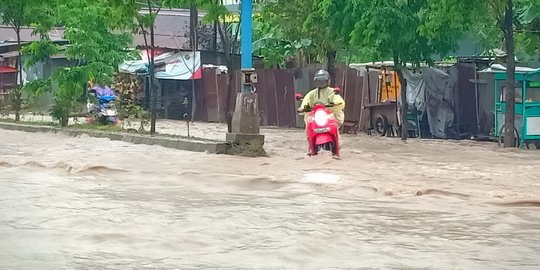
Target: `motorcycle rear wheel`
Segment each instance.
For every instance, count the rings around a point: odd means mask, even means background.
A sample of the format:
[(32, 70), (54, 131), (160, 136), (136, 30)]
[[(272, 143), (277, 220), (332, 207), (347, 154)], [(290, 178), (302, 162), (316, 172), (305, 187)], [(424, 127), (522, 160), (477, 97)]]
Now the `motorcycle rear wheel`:
[(328, 142), (328, 143), (317, 145), (316, 146), (317, 154), (318, 154), (323, 150), (330, 151), (334, 155), (336, 154), (335, 147), (333, 142)]

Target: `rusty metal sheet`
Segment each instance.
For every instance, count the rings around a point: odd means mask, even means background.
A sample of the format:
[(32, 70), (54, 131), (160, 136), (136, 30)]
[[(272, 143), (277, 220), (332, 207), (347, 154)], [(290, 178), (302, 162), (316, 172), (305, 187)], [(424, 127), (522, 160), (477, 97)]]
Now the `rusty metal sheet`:
[(275, 79), (276, 85), (275, 91), (276, 103), (277, 105), (275, 109), (277, 110), (276, 114), (278, 115), (278, 126), (283, 127), (291, 127), (295, 126), (295, 114), (294, 116), (295, 109), (293, 89), (294, 86), (292, 74), (286, 73), (288, 71), (282, 70), (272, 72)]
[(460, 63), (457, 65), (458, 73), (458, 84), (456, 104), (455, 105), (458, 129), (459, 133), (471, 133), (476, 134), (478, 131), (477, 115), (478, 115), (476, 102), (477, 100), (475, 90), (475, 85), (470, 80), (475, 78), (475, 64)]
[[(307, 92), (313, 88), (311, 79), (318, 69), (314, 67), (310, 67), (302, 70), (292, 69), (287, 70), (267, 69), (257, 69), (258, 81), (255, 86), (258, 97), (261, 125), (288, 127), (293, 127), (297, 126), (296, 112), (296, 102), (294, 98), (295, 92)], [(225, 121), (226, 118), (227, 74), (215, 74), (215, 71), (205, 70), (203, 75), (204, 95), (205, 101), (200, 103), (205, 105), (200, 110), (206, 110), (206, 114), (202, 111), (198, 113), (204, 121), (204, 115), (207, 115), (207, 121)], [(346, 110), (346, 114), (347, 120), (356, 121), (360, 120), (362, 109), (362, 104), (366, 97), (364, 89), (366, 84), (364, 79), (355, 70), (345, 66), (339, 66), (336, 70), (337, 84), (332, 85), (342, 87), (344, 97), (347, 103)], [(241, 72), (236, 70), (232, 85), (234, 91), (231, 102), (231, 110), (233, 110), (235, 105), (236, 94), (239, 90), (241, 78)], [(295, 85), (309, 87), (306, 89), (294, 89)], [(297, 75), (300, 73), (304, 74), (301, 78)]]

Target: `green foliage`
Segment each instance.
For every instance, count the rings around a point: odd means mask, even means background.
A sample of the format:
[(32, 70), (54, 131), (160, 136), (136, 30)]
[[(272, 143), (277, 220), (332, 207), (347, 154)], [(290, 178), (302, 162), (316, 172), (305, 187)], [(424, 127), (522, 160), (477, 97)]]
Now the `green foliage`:
[(283, 68), (288, 60), (298, 56), (301, 54), (314, 49), (313, 43), (310, 39), (292, 40), (286, 39), (279, 28), (269, 23), (263, 16), (258, 16), (254, 22), (254, 35), (253, 50), (254, 54), (258, 55), (263, 57), (265, 65), (265, 67), (277, 66), (279, 68)]
[(265, 59), (266, 63), (283, 66), (285, 60), (293, 56), (299, 61), (303, 63), (310, 62), (315, 59), (321, 61), (325, 59), (327, 51), (336, 51), (348, 45), (344, 41), (338, 30), (333, 29), (331, 21), (335, 19), (332, 14), (329, 14), (329, 7), (327, 6), (340, 1), (318, 0), (300, 0), (296, 1), (278, 0), (276, 1), (265, 1), (262, 5), (262, 11), (258, 20), (259, 28), (255, 28), (255, 42), (254, 51), (261, 54)]
[[(54, 95), (54, 103), (51, 114), (55, 119), (59, 120), (62, 126), (67, 125), (70, 114), (77, 108), (83, 95), (86, 82), (91, 79), (105, 85), (111, 83), (118, 66), (121, 62), (128, 58), (130, 54), (125, 50), (130, 44), (132, 38), (129, 33), (113, 30), (128, 28), (128, 24), (122, 25), (111, 17), (119, 12), (108, 5), (105, 0), (73, 0), (55, 2), (56, 6), (49, 6), (50, 10), (55, 10), (49, 17), (43, 19), (42, 23), (37, 22), (36, 27), (44, 31), (53, 25), (61, 25), (65, 28), (64, 37), (69, 43), (65, 52), (68, 59), (78, 61), (78, 66), (61, 68), (55, 71), (51, 78), (51, 82), (57, 83), (58, 87)], [(40, 41), (31, 44), (25, 48), (24, 52), (29, 56), (28, 65), (45, 60), (51, 55), (58, 51), (58, 47), (49, 40), (47, 36), (42, 35)], [(50, 82), (34, 82), (28, 85), (28, 91), (38, 94), (46, 89), (45, 85)]]
[(52, 90), (51, 85), (51, 81), (52, 80), (49, 79), (45, 80), (36, 80), (26, 83), (22, 89), (23, 92), (37, 97), (41, 96), (44, 93), (49, 92)]
[[(395, 61), (398, 68), (409, 62), (418, 65), (423, 62), (432, 63), (432, 54), (444, 54), (453, 50), (457, 45), (457, 41), (466, 29), (462, 21), (455, 22), (459, 9), (448, 0), (441, 1), (431, 0), (380, 0), (375, 2), (367, 0), (354, 0), (348, 2), (348, 7), (344, 9), (351, 12), (357, 19), (350, 34), (352, 46), (362, 48), (364, 55), (375, 61), (390, 59)], [(343, 24), (341, 32), (344, 33), (350, 29), (349, 24)]]
[[(45, 0), (41, 1), (35, 0), (0, 0), (0, 18), (3, 24), (8, 25), (13, 29), (17, 36), (18, 50), (21, 54), (21, 38), (20, 34), (22, 27), (31, 25), (36, 19), (41, 18), (41, 15), (49, 11), (45, 7), (50, 0)], [(20, 85), (14, 89), (14, 99), (13, 106), (16, 112), (16, 121), (18, 121), (20, 117), (19, 113), (22, 104), (21, 93), (21, 87)], [(18, 79), (21, 83), (23, 81), (22, 62), (20, 56), (16, 63), (17, 75)], [(39, 12), (43, 8), (43, 13)]]
[(57, 81), (59, 86), (54, 96), (54, 104), (51, 111), (51, 116), (60, 122), (61, 126), (67, 126), (70, 115), (78, 105), (81, 97), (84, 93), (84, 83), (87, 77), (87, 72), (86, 67), (74, 67), (70, 68), (66, 67), (60, 69), (54, 73), (52, 80)]
[[(466, 16), (472, 16), (470, 29), (472, 33), (476, 33), (473, 37), (487, 49), (499, 48), (504, 50), (504, 43), (502, 25), (506, 4), (506, 0), (498, 0), (494, 1), (488, 0), (477, 1), (475, 6), (463, 11)], [(540, 0), (514, 0), (514, 37), (516, 53), (519, 59), (529, 59), (536, 55), (540, 55), (540, 15)], [(465, 2), (467, 0), (458, 0)]]
[(36, 17), (39, 17), (38, 12), (49, 0), (37, 1), (39, 0), (0, 0), (0, 14), (2, 23), (13, 27), (17, 32), (17, 28), (20, 28), (24, 26), (28, 26), (35, 21)]
[(30, 67), (36, 64), (36, 63), (46, 61), (52, 55), (56, 54), (59, 50), (59, 46), (52, 42), (48, 37), (44, 36), (40, 41), (33, 42), (26, 46), (21, 49), (22, 54), (27, 56), (25, 62), (25, 67)]
[(118, 110), (118, 116), (122, 121), (123, 125), (126, 118), (129, 122), (135, 119), (139, 121), (139, 127), (138, 132), (145, 132), (144, 127), (149, 124), (150, 117), (150, 113), (139, 105), (130, 103), (128, 104), (122, 104), (120, 101), (117, 106)]

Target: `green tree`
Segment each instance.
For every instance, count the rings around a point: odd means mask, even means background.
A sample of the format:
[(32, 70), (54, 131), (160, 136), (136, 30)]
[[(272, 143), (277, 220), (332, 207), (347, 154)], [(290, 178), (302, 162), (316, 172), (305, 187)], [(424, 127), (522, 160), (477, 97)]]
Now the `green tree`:
[[(513, 3), (514, 8), (513, 17), (516, 55), (521, 59), (540, 57), (540, 15), (540, 0), (514, 0)], [(504, 32), (501, 24), (504, 20), (506, 1), (479, 1), (475, 9), (465, 10), (463, 15), (474, 17), (470, 20), (471, 26), (471, 32), (476, 33), (472, 36), (486, 48), (490, 49), (494, 48), (505, 49)]]
[[(59, 85), (54, 95), (54, 104), (50, 115), (59, 120), (62, 126), (67, 125), (70, 114), (76, 107), (84, 93), (87, 80), (93, 80), (97, 83), (106, 85), (112, 83), (113, 77), (117, 70), (118, 64), (128, 58), (130, 54), (126, 51), (132, 39), (131, 34), (124, 31), (115, 31), (125, 29), (111, 19), (116, 12), (112, 7), (108, 6), (104, 0), (75, 0), (66, 2), (60, 1), (56, 2), (55, 12), (42, 24), (37, 24), (38, 29), (46, 29), (49, 24), (51, 17), (55, 24), (63, 26), (65, 30), (64, 37), (69, 43), (64, 53), (69, 60), (75, 60), (79, 63), (73, 67), (63, 67), (56, 70), (52, 76), (51, 80)], [(55, 45), (46, 37), (42, 36), (41, 40), (29, 46), (25, 51), (30, 56), (28, 64), (45, 59), (56, 51)]]
[(14, 90), (15, 101), (14, 99), (15, 118), (16, 122), (20, 120), (20, 111), (22, 102), (21, 99), (23, 80), (23, 72), (22, 55), (21, 51), (22, 47), (21, 32), (22, 28), (29, 26), (38, 19), (42, 19), (50, 11), (47, 5), (52, 1), (44, 0), (46, 1), (28, 0), (0, 0), (0, 14), (2, 23), (10, 26), (16, 34), (18, 55), (16, 63), (17, 80), (18, 84)]
[[(151, 96), (151, 123), (150, 134), (154, 134), (156, 130), (157, 108), (157, 91), (158, 89), (154, 71), (155, 55), (155, 36), (154, 32), (155, 26), (155, 19), (163, 7), (170, 2), (163, 0), (147, 0), (142, 2), (133, 0), (109, 0), (110, 4), (114, 7), (117, 12), (119, 20), (117, 23), (127, 22), (131, 27), (132, 31), (139, 31), (143, 34), (145, 45), (145, 49), (149, 50), (147, 54), (149, 66), (149, 85)], [(146, 9), (145, 13), (141, 12), (142, 9)]]
[[(515, 81), (515, 59), (514, 55), (518, 54), (522, 56), (540, 54), (540, 16), (540, 0), (484, 0), (482, 1), (477, 1), (475, 6), (470, 9), (461, 11), (464, 16), (472, 17), (471, 21), (472, 31), (482, 34), (478, 36), (484, 44), (497, 44), (506, 51), (507, 79), (506, 83), (507, 89), (514, 89)], [(515, 91), (510, 90), (505, 93), (506, 107), (505, 122), (503, 131), (504, 137), (504, 147), (513, 147), (516, 140), (514, 133), (515, 119), (515, 113), (514, 109), (515, 101)]]
[[(407, 140), (407, 113), (406, 90), (407, 83), (402, 74), (402, 70), (409, 63), (416, 67), (423, 63), (433, 64), (432, 56), (436, 54), (446, 54), (457, 47), (457, 40), (462, 34), (465, 29), (464, 21), (458, 16), (461, 9), (453, 5), (451, 0), (379, 0), (375, 1), (365, 0), (353, 0), (349, 1), (339, 0), (323, 2), (327, 5), (326, 10), (334, 17), (333, 24), (339, 26), (338, 31), (341, 35), (349, 36), (351, 45), (358, 48), (362, 48), (364, 56), (377, 60), (392, 58), (394, 62), (394, 67), (399, 76), (402, 89), (401, 94), (401, 140)], [(345, 18), (353, 15), (357, 22), (353, 24), (345, 19), (341, 23), (338, 18)], [(438, 16), (432, 14), (442, 14)]]
[(311, 39), (307, 38), (291, 40), (286, 38), (281, 30), (278, 26), (272, 24), (266, 17), (270, 14), (264, 13), (254, 19), (254, 24), (253, 33), (254, 31), (253, 53), (262, 57), (266, 67), (285, 68), (287, 63), (294, 62), (294, 67), (303, 67), (313, 61), (312, 57), (314, 54), (315, 47)]
[(497, 5), (504, 7), (505, 12), (502, 20), (499, 19), (500, 24), (504, 37), (506, 48), (507, 77), (506, 84), (506, 93), (505, 97), (506, 103), (506, 109), (504, 129), (504, 147), (513, 147), (515, 139), (514, 129), (515, 123), (515, 81), (515, 56), (514, 29), (514, 9), (512, 0), (507, 0), (505, 1), (501, 0), (499, 1), (494, 1), (496, 6)]
[[(145, 49), (149, 49), (150, 52), (154, 52), (155, 48), (155, 44), (154, 40), (155, 36), (154, 30), (156, 17), (163, 8), (182, 7), (188, 7), (190, 10), (190, 47), (194, 53), (198, 50), (197, 45), (198, 5), (204, 4), (208, 1), (202, 0), (147, 0), (143, 1), (129, 0), (107, 0), (108, 3), (115, 8), (118, 21), (116, 22), (123, 23), (127, 22), (131, 24), (132, 31), (138, 31), (142, 33), (145, 41)], [(151, 124), (150, 133), (154, 134), (156, 130), (157, 112), (157, 92), (158, 88), (154, 70), (155, 56), (153, 53), (148, 53), (149, 73), (149, 81), (151, 97)], [(193, 100), (191, 118), (192, 122), (196, 108), (195, 97), (195, 82), (193, 79), (192, 84), (192, 92)]]
[(239, 53), (240, 21), (236, 22), (229, 20), (228, 17), (232, 14), (224, 5), (222, 0), (201, 0), (197, 3), (201, 10), (205, 10), (206, 14), (203, 19), (203, 22), (210, 24), (214, 24), (220, 37), (221, 49), (224, 53), (226, 65), (228, 69), (227, 100), (226, 108), (227, 116), (227, 122), (228, 132), (231, 132), (232, 114), (232, 104), (233, 96), (236, 91), (233, 87), (233, 83), (235, 79), (235, 67), (236, 69), (235, 55)]
[[(309, 54), (308, 59), (313, 58), (326, 63), (326, 67), (333, 77), (337, 52), (345, 48), (349, 44), (346, 42), (347, 36), (343, 35), (333, 27), (332, 22), (339, 18), (343, 19), (350, 18), (350, 14), (345, 13), (345, 8), (334, 13), (334, 9), (340, 4), (343, 8), (347, 7), (347, 1), (318, 0), (300, 0), (296, 1), (280, 0), (274, 1), (263, 1), (261, 15), (263, 20), (272, 26), (274, 32), (281, 42), (274, 42), (274, 51), (281, 52), (282, 57), (284, 58), (297, 51)], [(279, 50), (283, 43), (290, 46), (289, 50)]]

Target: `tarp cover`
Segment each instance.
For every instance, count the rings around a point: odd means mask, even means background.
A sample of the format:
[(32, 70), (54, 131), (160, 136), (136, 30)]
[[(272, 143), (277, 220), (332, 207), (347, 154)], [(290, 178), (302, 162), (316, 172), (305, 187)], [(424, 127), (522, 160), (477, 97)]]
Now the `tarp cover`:
[(17, 71), (16, 68), (11, 67), (7, 66), (0, 66), (0, 73), (15, 73)]
[(453, 67), (446, 71), (434, 68), (427, 68), (422, 70), (422, 77), (425, 83), (426, 112), (431, 134), (435, 137), (440, 138), (452, 138), (456, 134), (455, 125), (455, 95), (455, 91), (457, 84), (457, 67)]
[(114, 91), (110, 88), (106, 86), (99, 85), (95, 85), (91, 90), (95, 91), (95, 92), (98, 97), (105, 96), (115, 96), (115, 95)]
[[(196, 52), (195, 55), (191, 52), (166, 52), (159, 54), (156, 52), (155, 61), (154, 59), (155, 77), (159, 79), (182, 80), (201, 79), (202, 76), (200, 52)], [(141, 53), (142, 60), (132, 60), (123, 62), (119, 66), (119, 72), (124, 73), (136, 74), (137, 73), (148, 73), (148, 60), (146, 52)]]
[(410, 70), (406, 69), (402, 72), (407, 82), (407, 89), (406, 94), (409, 107), (414, 106), (417, 110), (421, 111), (425, 111), (425, 83), (420, 72), (414, 72)]
[[(416, 109), (421, 115), (426, 114), (430, 132), (434, 137), (446, 139), (455, 137), (456, 133), (455, 114), (455, 93), (457, 85), (457, 69), (453, 67), (447, 71), (435, 68), (421, 68), (419, 72), (414, 72), (410, 70), (403, 70), (403, 75), (407, 82), (407, 99), (410, 111)], [(398, 106), (401, 107), (401, 100), (399, 96), (398, 101)]]

